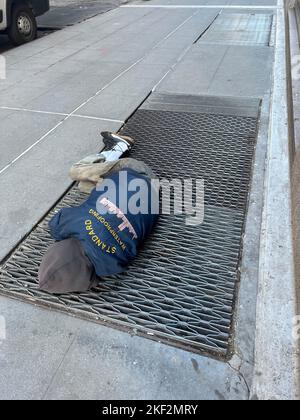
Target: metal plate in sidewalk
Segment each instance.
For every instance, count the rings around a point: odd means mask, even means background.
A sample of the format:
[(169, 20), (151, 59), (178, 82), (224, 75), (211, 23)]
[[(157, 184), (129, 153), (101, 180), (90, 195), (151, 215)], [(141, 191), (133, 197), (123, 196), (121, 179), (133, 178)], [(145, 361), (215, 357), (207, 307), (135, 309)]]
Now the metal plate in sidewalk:
[(131, 156), (144, 160), (151, 165), (160, 177), (185, 179), (189, 177), (206, 179), (205, 222), (198, 226), (186, 226), (184, 216), (162, 216), (155, 230), (143, 248), (139, 256), (127, 273), (103, 279), (98, 288), (88, 293), (52, 296), (37, 289), (37, 274), (39, 265), (44, 254), (52, 241), (48, 231), (48, 221), (54, 211), (62, 207), (78, 205), (86, 198), (74, 186), (57, 206), (33, 231), (3, 265), (0, 272), (0, 293), (112, 326), (189, 350), (223, 358), (230, 354), (232, 337), (232, 323), (240, 260), (242, 239), (258, 120), (259, 101), (154, 94), (128, 122), (123, 131), (136, 138), (137, 144)]
[(224, 44), (231, 45), (260, 46), (268, 46), (270, 41), (273, 19), (273, 15), (269, 14), (253, 13), (222, 13), (216, 20), (209, 30), (201, 37), (199, 42)]

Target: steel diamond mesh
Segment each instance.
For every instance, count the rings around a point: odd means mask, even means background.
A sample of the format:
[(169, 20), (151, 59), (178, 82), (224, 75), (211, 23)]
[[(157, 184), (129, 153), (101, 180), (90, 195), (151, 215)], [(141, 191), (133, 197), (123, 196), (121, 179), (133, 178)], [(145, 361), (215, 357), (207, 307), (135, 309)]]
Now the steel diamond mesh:
[(257, 129), (258, 107), (255, 116), (227, 115), (223, 112), (208, 114), (200, 107), (192, 112), (177, 112), (158, 109), (139, 109), (122, 130), (136, 139), (136, 146), (131, 157), (146, 160), (161, 178), (204, 178), (206, 199), (204, 224), (195, 227), (185, 226), (185, 216), (162, 216), (156, 228), (127, 273), (102, 279), (98, 287), (87, 293), (52, 296), (39, 290), (37, 286), (37, 272), (42, 258), (52, 241), (48, 231), (48, 221), (60, 207), (79, 205), (87, 197), (73, 187), (62, 200), (32, 232), (6, 261), (0, 270), (0, 293), (24, 299), (37, 304), (47, 306), (142, 335), (197, 352), (204, 352), (215, 356), (226, 357), (230, 351), (233, 312), (239, 269), (243, 231)]
[(219, 16), (207, 32), (200, 39), (199, 43), (204, 43), (221, 44), (241, 46), (268, 46), (270, 41), (271, 32), (273, 20), (273, 14), (255, 13), (221, 13)]

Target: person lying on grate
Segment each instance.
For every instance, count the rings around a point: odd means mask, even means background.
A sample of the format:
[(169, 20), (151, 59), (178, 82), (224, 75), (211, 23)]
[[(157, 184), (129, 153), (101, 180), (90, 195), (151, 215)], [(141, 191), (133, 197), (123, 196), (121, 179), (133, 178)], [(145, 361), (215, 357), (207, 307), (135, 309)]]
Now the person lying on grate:
[(49, 224), (51, 235), (57, 242), (52, 245), (44, 257), (39, 270), (39, 286), (41, 290), (54, 294), (62, 294), (72, 292), (84, 292), (97, 285), (101, 277), (113, 275), (126, 271), (129, 265), (136, 257), (139, 249), (152, 230), (158, 218), (159, 206), (159, 195), (151, 181), (155, 176), (151, 169), (142, 162), (127, 158), (120, 159), (122, 155), (131, 149), (134, 143), (132, 139), (111, 133), (106, 132), (102, 134), (105, 146), (103, 151), (96, 155), (90, 156), (73, 165), (70, 172), (72, 179), (78, 181), (80, 190), (90, 194), (87, 200), (78, 207), (61, 209), (52, 219)]

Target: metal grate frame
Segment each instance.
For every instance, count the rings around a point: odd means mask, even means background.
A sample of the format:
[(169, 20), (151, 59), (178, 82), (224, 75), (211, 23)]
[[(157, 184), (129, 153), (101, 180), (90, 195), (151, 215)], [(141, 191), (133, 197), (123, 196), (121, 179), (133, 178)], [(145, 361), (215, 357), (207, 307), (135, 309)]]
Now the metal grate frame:
[(226, 358), (231, 352), (232, 325), (236, 288), (238, 282), (242, 240), (258, 121), (259, 101), (250, 100), (237, 101), (229, 98), (224, 104), (220, 98), (191, 97), (155, 94), (133, 116), (124, 127), (123, 132), (134, 137), (137, 142), (131, 157), (143, 160), (151, 165), (160, 177), (185, 179), (190, 177), (205, 178), (206, 187), (205, 222), (197, 227), (186, 226), (182, 216), (162, 216), (156, 228), (127, 273), (102, 279), (97, 288), (87, 293), (52, 296), (37, 289), (37, 271), (42, 258), (52, 240), (48, 231), (48, 222), (53, 213), (62, 207), (78, 205), (87, 197), (73, 187), (59, 204), (34, 230), (3, 265), (0, 271), (0, 293), (26, 300), (123, 329), (193, 351), (208, 354), (214, 357)]
[(199, 42), (204, 43), (223, 44), (241, 46), (269, 46), (273, 20), (273, 14), (253, 13), (222, 13), (216, 20), (207, 32), (201, 37)]

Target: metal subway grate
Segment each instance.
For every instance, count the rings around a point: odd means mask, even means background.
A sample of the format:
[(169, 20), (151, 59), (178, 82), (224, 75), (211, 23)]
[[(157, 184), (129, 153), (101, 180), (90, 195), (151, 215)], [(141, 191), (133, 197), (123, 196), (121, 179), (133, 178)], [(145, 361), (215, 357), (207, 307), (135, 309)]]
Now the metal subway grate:
[(47, 228), (48, 222), (54, 211), (64, 206), (78, 205), (87, 197), (74, 187), (7, 260), (0, 270), (0, 293), (16, 297), (120, 328), (197, 352), (204, 352), (217, 357), (226, 357), (230, 351), (231, 329), (247, 200), (256, 135), (259, 101), (249, 100), (238, 101), (229, 99), (164, 95), (154, 94), (128, 122), (123, 131), (136, 138), (137, 144), (131, 156), (143, 159), (155, 169), (160, 177), (172, 178), (204, 177), (206, 182), (206, 203), (204, 223), (197, 227), (186, 226), (182, 216), (162, 216), (156, 229), (127, 273), (103, 279), (98, 288), (88, 293), (53, 296), (37, 290), (37, 274), (40, 261), (52, 241)]
[(251, 13), (222, 13), (216, 20), (209, 30), (200, 38), (199, 42), (225, 44), (229, 45), (254, 46), (268, 46), (270, 41), (273, 19), (273, 14)]

